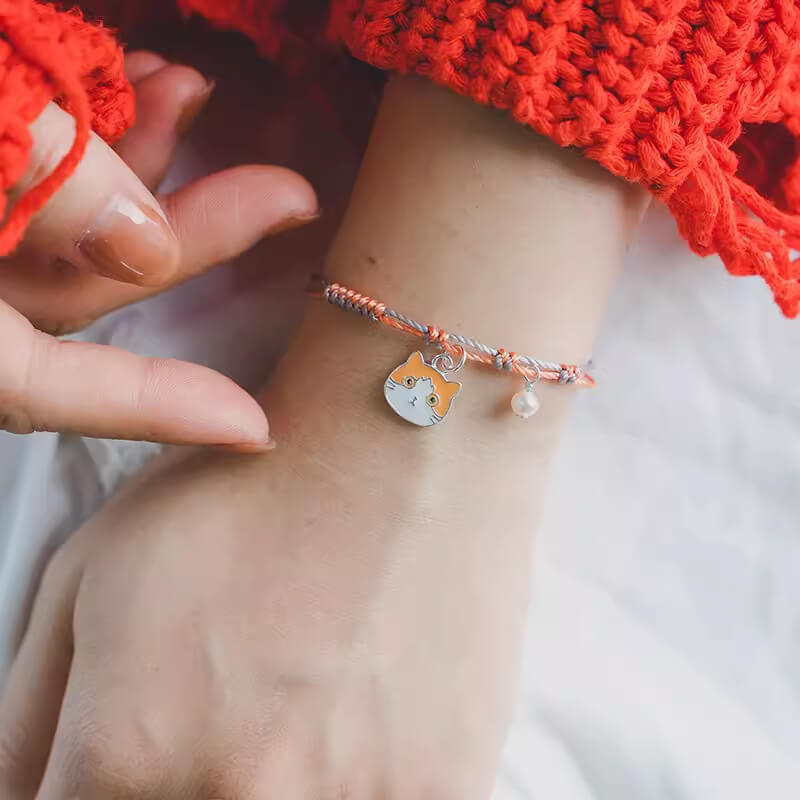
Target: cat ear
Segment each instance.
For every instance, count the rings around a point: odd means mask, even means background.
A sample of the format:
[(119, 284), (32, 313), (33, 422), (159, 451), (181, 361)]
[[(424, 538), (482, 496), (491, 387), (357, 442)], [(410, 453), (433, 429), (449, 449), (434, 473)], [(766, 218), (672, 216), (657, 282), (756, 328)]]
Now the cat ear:
[(460, 382), (452, 381), (445, 381), (444, 385), (440, 387), (439, 395), (443, 399), (449, 401), (457, 395), (462, 386)]
[(417, 368), (420, 368), (426, 366), (422, 353), (418, 351), (411, 354), (406, 363), (406, 365)]

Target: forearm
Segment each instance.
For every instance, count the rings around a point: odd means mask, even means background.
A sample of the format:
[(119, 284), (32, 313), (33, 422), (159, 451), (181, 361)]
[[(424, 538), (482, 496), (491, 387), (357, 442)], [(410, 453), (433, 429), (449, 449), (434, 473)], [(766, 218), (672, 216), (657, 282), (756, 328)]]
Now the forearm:
[[(568, 151), (561, 150), (496, 114), (416, 79), (398, 79), (390, 84), (352, 202), (326, 264), (328, 276), (378, 297), (414, 317), (507, 348), (555, 360), (579, 363), (589, 355), (597, 324), (629, 238), (646, 204), (646, 196)], [(563, 424), (572, 386), (540, 386), (542, 409), (533, 419), (522, 421), (509, 411), (510, 396), (522, 386), (520, 378), (469, 364), (458, 376), (464, 385), (447, 420), (432, 429), (419, 429), (399, 419), (386, 405), (381, 387), (387, 376), (420, 342), (313, 300), (284, 361), (262, 397), (279, 449), (262, 458), (244, 459), (208, 454), (199, 457), (200, 468), (169, 478), (194, 496), (205, 486), (210, 500), (201, 512), (225, 515), (228, 505), (246, 509), (249, 520), (294, 530), (300, 523), (291, 516), (307, 497), (306, 535), (320, 537), (312, 560), (342, 559), (342, 546), (362, 546), (376, 519), (400, 521), (389, 527), (407, 536), (409, 522), (481, 539), (483, 530), (517, 531), (523, 547), (535, 525), (545, 472)]]
[(410, 308), (428, 319), (467, 330), (482, 338), (576, 362), (589, 355), (597, 323), (629, 239), (649, 198), (641, 189), (623, 183), (573, 151), (562, 149), (511, 121), (506, 115), (477, 105), (418, 78), (395, 78), (390, 82), (347, 217), (328, 261), (330, 277), (369, 288), (399, 308)]
[[(579, 363), (589, 357), (597, 325), (629, 239), (647, 202), (645, 193), (620, 182), (572, 152), (561, 150), (503, 117), (417, 79), (401, 78), (390, 83), (348, 213), (327, 262), (327, 276), (377, 297), (414, 317), (503, 347), (549, 359)], [(480, 367), (467, 366), (457, 377), (464, 385), (447, 421), (433, 430), (417, 430), (393, 417), (382, 396), (383, 379), (420, 343), (319, 303), (311, 308), (290, 354), (265, 399), (281, 451), (274, 458), (291, 458), (295, 446), (340, 474), (338, 490), (358, 494), (360, 483), (377, 475), (406, 482), (410, 465), (438, 486), (458, 479), (462, 491), (520, 493), (529, 504), (537, 470), (545, 466), (563, 423), (565, 404), (575, 391), (568, 387), (538, 387), (543, 411), (525, 422), (510, 414), (509, 397), (523, 386), (520, 379)]]

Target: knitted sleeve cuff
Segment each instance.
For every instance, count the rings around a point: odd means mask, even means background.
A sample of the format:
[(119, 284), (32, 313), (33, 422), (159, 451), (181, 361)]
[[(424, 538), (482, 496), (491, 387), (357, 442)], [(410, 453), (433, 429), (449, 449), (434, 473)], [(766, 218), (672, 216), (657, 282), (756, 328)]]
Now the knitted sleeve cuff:
[[(4, 219), (0, 232), (0, 256), (10, 253), (20, 241), (27, 223), (72, 172), (82, 157), (92, 128), (107, 141), (113, 141), (132, 124), (134, 117), (133, 93), (125, 77), (122, 51), (106, 29), (85, 21), (77, 11), (61, 12), (50, 5), (31, 0), (0, 0), (0, 220)], [(54, 98), (76, 118), (76, 134), (70, 150), (53, 172), (19, 198), (8, 213), (8, 192), (22, 177), (27, 164), (32, 144), (28, 126)]]
[[(793, 0), (435, 0), (332, 0), (331, 30), (357, 56), (383, 69), (422, 74), (474, 99), (509, 111), (515, 118), (564, 146), (573, 146), (620, 177), (642, 184), (669, 206), (690, 246), (701, 255), (717, 253), (733, 275), (762, 275), (788, 317), (800, 312), (800, 266), (790, 252), (800, 246), (800, 8)], [(55, 171), (18, 201), (0, 229), (0, 254), (10, 252), (20, 239), (26, 223), (71, 172), (82, 156), (91, 126), (109, 141), (123, 132), (133, 119), (133, 96), (123, 74), (122, 53), (104, 28), (87, 24), (77, 12), (61, 12), (36, 0), (0, 0), (0, 219), (6, 212), (6, 192), (20, 179), (30, 150), (29, 124), (53, 97), (76, 116), (77, 130), (72, 149)], [(285, 16), (320, 13), (324, 0), (308, 0), (296, 6), (283, 0), (225, 3), (220, 0), (177, 0), (184, 12), (199, 11), (221, 26), (237, 27), (255, 39), (263, 53), (274, 56), (286, 31), (278, 23)]]
[(480, 102), (508, 110), (515, 118), (562, 145), (575, 147), (619, 177), (642, 184), (669, 206), (692, 249), (703, 255), (718, 253), (731, 274), (763, 276), (786, 316), (796, 316), (800, 307), (800, 271), (789, 250), (800, 246), (800, 165), (795, 138), (800, 132), (800, 8), (791, 0), (459, 0), (333, 0), (332, 28), (356, 56), (382, 69), (422, 74)]

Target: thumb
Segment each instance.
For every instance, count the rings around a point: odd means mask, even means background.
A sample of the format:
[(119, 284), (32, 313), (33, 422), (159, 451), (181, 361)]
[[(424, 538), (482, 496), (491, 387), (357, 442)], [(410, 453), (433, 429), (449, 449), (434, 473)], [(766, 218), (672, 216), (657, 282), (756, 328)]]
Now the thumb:
[[(179, 244), (154, 197), (118, 155), (98, 137), (92, 133), (83, 158), (76, 170), (31, 222), (19, 254), (43, 264), (62, 262), (120, 281), (146, 286), (160, 286), (168, 282), (178, 267)], [(71, 147), (75, 133), (75, 119), (51, 102), (30, 127), (33, 138), (33, 145), (28, 166), (22, 180), (14, 187), (14, 195), (20, 195), (51, 173)]]

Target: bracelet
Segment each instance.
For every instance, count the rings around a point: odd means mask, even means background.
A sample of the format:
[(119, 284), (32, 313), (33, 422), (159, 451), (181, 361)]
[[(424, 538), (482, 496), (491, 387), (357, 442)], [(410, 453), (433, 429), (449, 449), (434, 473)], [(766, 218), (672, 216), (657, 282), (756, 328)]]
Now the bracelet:
[(387, 402), (396, 413), (408, 422), (425, 427), (440, 423), (450, 410), (454, 398), (461, 389), (461, 383), (450, 380), (446, 375), (460, 371), (468, 360), (520, 375), (526, 384), (511, 399), (511, 409), (519, 418), (529, 418), (539, 410), (540, 404), (533, 388), (539, 380), (560, 384), (573, 384), (579, 386), (594, 386), (594, 380), (581, 367), (545, 361), (502, 349), (497, 349), (465, 336), (447, 332), (433, 325), (424, 325), (387, 306), (380, 301), (335, 282), (329, 282), (323, 278), (315, 278), (308, 293), (342, 309), (355, 312), (373, 321), (406, 333), (425, 338), (427, 343), (437, 345), (442, 351), (427, 362), (420, 351), (413, 352), (408, 360), (393, 370), (385, 382), (384, 391)]

